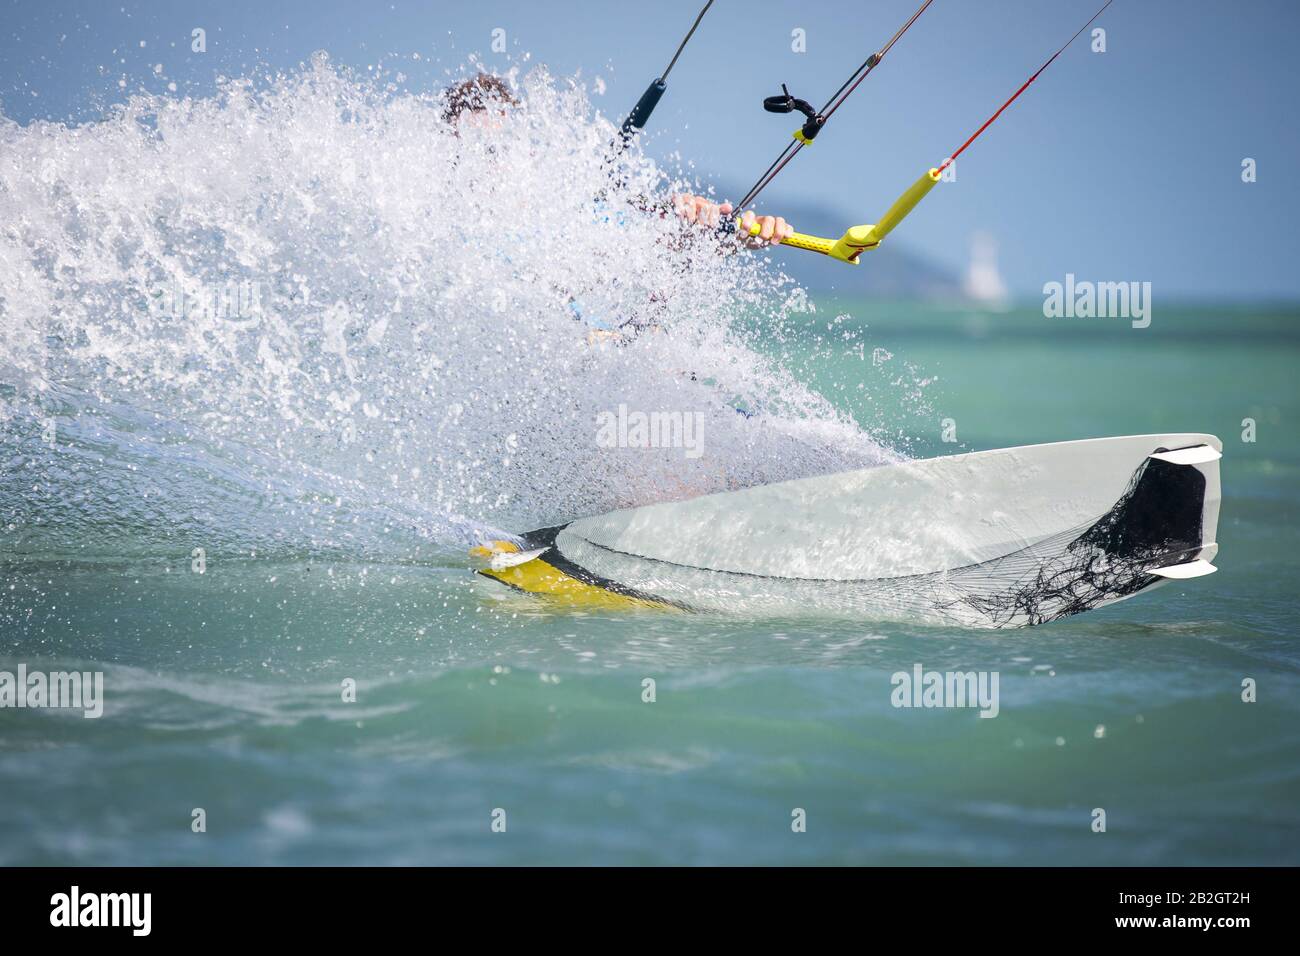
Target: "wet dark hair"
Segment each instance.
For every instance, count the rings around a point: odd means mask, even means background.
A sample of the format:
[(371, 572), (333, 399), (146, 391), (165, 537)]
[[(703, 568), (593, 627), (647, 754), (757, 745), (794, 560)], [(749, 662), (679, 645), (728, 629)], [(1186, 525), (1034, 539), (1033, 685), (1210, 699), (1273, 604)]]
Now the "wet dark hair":
[(445, 94), (443, 116), (447, 123), (454, 125), (465, 111), (477, 112), (485, 111), (494, 105), (503, 110), (506, 106), (517, 106), (518, 102), (505, 81), (496, 76), (484, 73), (480, 73), (475, 76), (462, 81), (448, 89)]

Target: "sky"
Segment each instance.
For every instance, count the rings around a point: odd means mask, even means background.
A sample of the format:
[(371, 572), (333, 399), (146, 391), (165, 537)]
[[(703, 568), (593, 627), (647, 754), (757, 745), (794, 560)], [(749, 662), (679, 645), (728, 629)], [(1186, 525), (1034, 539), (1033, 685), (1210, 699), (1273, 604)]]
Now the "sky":
[[(1105, 30), (1105, 52), (1095, 52), (1086, 33), (961, 157), (954, 183), (944, 183), (889, 240), (956, 272), (964, 271), (975, 232), (997, 239), (1000, 270), (1013, 293), (1035, 297), (1050, 280), (1148, 281), (1165, 300), (1300, 301), (1293, 233), (1300, 218), (1300, 186), (1285, 165), (1300, 155), (1295, 105), (1300, 4), (1290, 0), (1116, 0), (1094, 25)], [(411, 89), (436, 90), (472, 54), (494, 70), (526, 61), (605, 85), (596, 105), (611, 118), (620, 118), (667, 62), (704, 0), (663, 0), (655, 4), (504, 0), (471, 3), (331, 0), (227, 0), (187, 3), (0, 0), (0, 111), (10, 121), (88, 122), (138, 88), (206, 96), (220, 77), (294, 67), (322, 49), (338, 64), (402, 70)], [(845, 226), (871, 221), (924, 170), (944, 159), (1092, 15), (1103, 0), (936, 0), (808, 150), (763, 195), (772, 212), (811, 204), (843, 212)], [(680, 154), (701, 178), (734, 192), (750, 184), (784, 146), (797, 123), (762, 111), (761, 101), (786, 83), (794, 94), (819, 104), (909, 17), (920, 0), (867, 0), (849, 5), (822, 0), (716, 0), (669, 79), (669, 90), (647, 128), (646, 149), (662, 158)], [(190, 51), (195, 27), (206, 30), (206, 52)], [(506, 53), (492, 52), (493, 30), (505, 30)], [(1242, 162), (1255, 160), (1256, 182), (1242, 182)]]

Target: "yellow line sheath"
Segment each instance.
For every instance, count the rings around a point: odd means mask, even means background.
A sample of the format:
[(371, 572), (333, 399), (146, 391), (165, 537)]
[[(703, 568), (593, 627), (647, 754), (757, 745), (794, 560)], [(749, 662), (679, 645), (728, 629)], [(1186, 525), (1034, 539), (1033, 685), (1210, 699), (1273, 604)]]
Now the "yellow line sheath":
[[(782, 240), (782, 244), (828, 256), (854, 265), (858, 264), (860, 253), (875, 248), (911, 211), (929, 192), (940, 179), (938, 168), (931, 168), (914, 183), (892, 204), (878, 223), (851, 227), (837, 240), (800, 233), (795, 233)], [(756, 223), (749, 231), (751, 235), (759, 235), (760, 228)]]

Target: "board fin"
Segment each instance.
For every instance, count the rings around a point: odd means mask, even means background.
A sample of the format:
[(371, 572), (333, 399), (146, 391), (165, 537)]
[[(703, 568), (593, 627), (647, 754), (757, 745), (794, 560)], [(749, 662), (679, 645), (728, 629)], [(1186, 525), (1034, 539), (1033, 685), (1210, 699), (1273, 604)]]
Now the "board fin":
[(491, 556), (490, 561), (490, 567), (494, 570), (501, 571), (531, 561), (546, 552), (550, 548), (545, 547), (524, 552), (508, 553), (498, 553)]
[(507, 540), (495, 540), (469, 548), (469, 555), (478, 558), (490, 558), (495, 555), (509, 553), (517, 553), (522, 550), (517, 543)]
[(1190, 579), (1207, 575), (1216, 572), (1217, 568), (1207, 560), (1201, 559), (1191, 561), (1159, 568), (1151, 569), (1149, 573), (1168, 579), (1179, 580)]
[(523, 552), (518, 544), (510, 541), (499, 540), (473, 547), (468, 551), (471, 557), (487, 560), (492, 570), (499, 571), (525, 563), (538, 557), (549, 549), (549, 545)]
[(1152, 453), (1148, 457), (1180, 465), (1190, 465), (1206, 463), (1218, 460), (1222, 457), (1222, 453), (1208, 444), (1200, 444), (1177, 449)]

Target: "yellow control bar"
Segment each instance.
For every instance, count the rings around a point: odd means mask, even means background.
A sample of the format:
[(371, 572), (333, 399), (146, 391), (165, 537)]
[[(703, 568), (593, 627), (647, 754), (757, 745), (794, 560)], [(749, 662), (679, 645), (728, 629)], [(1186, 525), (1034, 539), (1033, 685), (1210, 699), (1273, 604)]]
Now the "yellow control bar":
[[(891, 206), (876, 224), (854, 226), (847, 230), (838, 240), (798, 233), (782, 240), (782, 244), (825, 255), (854, 265), (858, 264), (861, 252), (875, 248), (911, 211), (928, 193), (941, 178), (938, 168), (931, 168), (906, 190)], [(750, 228), (750, 235), (757, 235), (761, 229), (756, 225)]]

